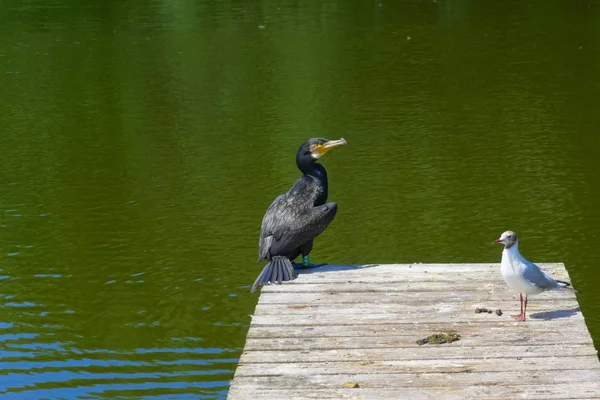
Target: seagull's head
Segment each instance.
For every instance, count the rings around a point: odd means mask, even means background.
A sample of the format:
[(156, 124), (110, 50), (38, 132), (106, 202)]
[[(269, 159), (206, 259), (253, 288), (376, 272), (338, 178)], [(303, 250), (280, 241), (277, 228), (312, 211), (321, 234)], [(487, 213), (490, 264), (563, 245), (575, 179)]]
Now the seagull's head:
[(517, 241), (517, 235), (515, 232), (511, 231), (506, 231), (501, 234), (500, 238), (496, 239), (493, 243), (498, 244), (502, 244), (507, 248), (509, 248), (513, 246)]

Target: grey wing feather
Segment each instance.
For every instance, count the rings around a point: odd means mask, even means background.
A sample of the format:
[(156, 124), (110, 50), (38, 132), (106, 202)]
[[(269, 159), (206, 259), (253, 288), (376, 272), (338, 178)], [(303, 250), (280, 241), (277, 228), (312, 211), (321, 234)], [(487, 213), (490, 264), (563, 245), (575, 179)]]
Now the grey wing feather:
[(529, 282), (538, 287), (546, 290), (553, 289), (561, 287), (554, 279), (536, 265), (528, 261), (526, 263), (527, 267), (524, 272), (524, 276)]
[(273, 232), (276, 227), (276, 219), (274, 216), (279, 205), (285, 195), (281, 194), (271, 204), (268, 208), (263, 218), (261, 226), (261, 230), (259, 238), (259, 261), (267, 259), (269, 255), (269, 251), (273, 237)]
[(287, 250), (295, 245), (298, 246), (318, 236), (326, 229), (333, 219), (337, 211), (337, 204), (332, 202), (321, 206), (315, 207), (306, 214), (301, 216), (303, 218), (298, 218), (292, 223), (275, 234), (271, 249), (274, 255)]
[[(332, 203), (317, 207), (313, 206), (319, 194), (319, 189), (314, 184), (313, 177), (301, 176), (296, 182), (289, 192), (277, 197), (268, 208), (263, 219), (259, 241), (259, 260), (267, 259), (271, 256), (276, 255), (285, 250), (287, 246), (297, 242), (298, 246), (322, 233), (333, 218), (337, 207)], [(333, 214), (328, 221), (327, 216), (333, 208)]]

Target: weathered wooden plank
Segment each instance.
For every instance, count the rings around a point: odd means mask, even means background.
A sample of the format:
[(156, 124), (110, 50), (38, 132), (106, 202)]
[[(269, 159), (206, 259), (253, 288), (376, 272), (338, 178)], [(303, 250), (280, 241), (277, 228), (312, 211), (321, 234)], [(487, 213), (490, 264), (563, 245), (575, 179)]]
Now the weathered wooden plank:
[[(388, 336), (349, 336), (303, 337), (286, 338), (267, 336), (260, 338), (248, 337), (245, 348), (246, 351), (276, 350), (310, 350), (314, 351), (326, 349), (347, 349), (417, 347), (416, 341), (431, 334), (439, 332), (423, 329), (407, 334), (401, 330), (402, 335)], [(468, 334), (464, 331), (456, 330), (461, 335), (460, 346), (482, 346), (516, 344), (542, 345), (557, 344), (568, 342), (572, 344), (593, 344), (592, 339), (578, 327), (559, 331), (549, 331), (542, 334), (525, 334), (521, 332), (507, 332), (503, 330), (487, 331), (483, 334), (475, 333)], [(577, 339), (572, 339), (574, 334)]]
[(454, 360), (448, 359), (436, 360), (415, 360), (368, 362), (349, 362), (345, 361), (309, 363), (279, 363), (249, 364), (241, 363), (236, 372), (237, 376), (276, 376), (287, 375), (291, 376), (308, 375), (390, 374), (401, 373), (445, 373), (500, 372), (513, 371), (517, 368), (521, 370), (534, 371), (585, 370), (596, 370), (600, 375), (600, 365), (596, 356), (570, 357), (571, 363), (566, 363), (562, 356), (539, 358), (524, 358), (520, 360), (502, 358), (470, 359)]
[(520, 323), (509, 320), (497, 320), (491, 319), (490, 322), (466, 323), (451, 323), (447, 322), (435, 323), (414, 323), (374, 325), (334, 325), (312, 326), (298, 326), (292, 327), (279, 325), (275, 326), (252, 326), (248, 333), (248, 339), (255, 338), (310, 338), (331, 337), (335, 338), (372, 337), (379, 337), (383, 338), (402, 335), (407, 336), (416, 336), (438, 332), (449, 329), (455, 330), (463, 335), (464, 341), (468, 337), (480, 336), (484, 338), (504, 335), (508, 338), (513, 338), (523, 337), (538, 341), (543, 341), (550, 338), (564, 336), (570, 340), (575, 338), (591, 343), (591, 338), (584, 324), (565, 324), (563, 319), (548, 320), (541, 323)]
[[(396, 273), (399, 271), (408, 271), (412, 270), (419, 271), (425, 270), (449, 272), (456, 271), (464, 272), (465, 271), (485, 271), (495, 268), (499, 268), (500, 264), (496, 263), (463, 263), (459, 264), (437, 263), (380, 264), (366, 264), (358, 265), (330, 264), (308, 269), (298, 268), (297, 271), (302, 274), (306, 274), (310, 275), (323, 273), (328, 274), (342, 274), (350, 272), (357, 272), (366, 274), (391, 273)], [(560, 263), (550, 263), (548, 264), (538, 264), (546, 269), (550, 268), (561, 269)]]
[(467, 271), (459, 272), (435, 272), (428, 270), (408, 269), (410, 270), (400, 270), (396, 273), (392, 272), (384, 273), (379, 272), (371, 274), (367, 274), (363, 271), (347, 271), (341, 272), (337, 275), (322, 273), (305, 274), (300, 271), (297, 279), (291, 283), (300, 284), (344, 282), (348, 280), (362, 280), (376, 282), (381, 280), (414, 281), (454, 281), (464, 279), (474, 280), (478, 281), (485, 280), (495, 280), (502, 279), (499, 270), (494, 269), (490, 269), (483, 271), (480, 270), (472, 272)]
[[(266, 287), (274, 286), (303, 285), (326, 284), (345, 283), (378, 284), (402, 284), (422, 282), (456, 283), (458, 278), (464, 278), (459, 274), (450, 275), (448, 274), (435, 274), (428, 273), (416, 275), (393, 275), (367, 276), (346, 276), (319, 278), (311, 278), (310, 280), (299, 278), (295, 280), (272, 285), (267, 285)], [(469, 282), (481, 284), (490, 283), (501, 284), (505, 283), (495, 274), (481, 274), (473, 276), (469, 276)]]
[[(371, 270), (361, 268), (341, 270), (334, 273), (325, 269), (317, 268), (313, 270), (298, 270), (300, 278), (286, 284), (338, 283), (350, 281), (376, 282), (380, 281), (399, 282), (410, 280), (414, 282), (421, 281), (431, 281), (452, 282), (458, 280), (480, 281), (497, 280), (502, 281), (499, 264), (482, 268), (466, 267), (462, 265), (448, 266), (434, 266), (420, 265), (410, 266), (398, 265), (391, 267), (384, 267)], [(564, 269), (552, 267), (545, 270), (557, 279), (568, 279), (568, 275)]]
[[(360, 318), (342, 314), (296, 314), (262, 315), (254, 315), (252, 319), (252, 325), (276, 325), (297, 326), (312, 325), (310, 326), (327, 325), (359, 325), (405, 323), (415, 322), (428, 323), (438, 323), (446, 321), (450, 323), (459, 322), (487, 322), (492, 318), (497, 317), (493, 314), (457, 313), (431, 313), (413, 314), (408, 312), (405, 314), (361, 314)], [(577, 310), (556, 310), (555, 312), (541, 313), (543, 318), (538, 318), (533, 312), (526, 323), (537, 323), (544, 320), (544, 318), (568, 318), (570, 323), (578, 322), (583, 324), (583, 315)], [(502, 316), (508, 320), (509, 316)]]
[(595, 370), (576, 369), (572, 370), (558, 370), (536, 371), (516, 369), (512, 371), (496, 372), (462, 372), (432, 373), (358, 374), (324, 375), (266, 376), (242, 376), (236, 377), (237, 383), (249, 389), (257, 389), (265, 387), (287, 389), (313, 388), (330, 389), (342, 388), (344, 384), (349, 381), (358, 383), (361, 388), (400, 388), (408, 386), (415, 387), (440, 387), (445, 385), (462, 386), (481, 385), (508, 386), (518, 382), (524, 385), (549, 385), (565, 383), (596, 382), (600, 379), (600, 373)]
[(526, 345), (496, 345), (492, 343), (487, 346), (461, 346), (460, 341), (455, 343), (433, 346), (426, 345), (409, 348), (373, 348), (309, 351), (311, 350), (255, 351), (243, 351), (239, 363), (308, 362), (343, 361), (383, 361), (425, 359), (455, 359), (494, 358), (512, 358), (516, 360), (526, 358), (548, 357), (560, 355), (566, 359), (577, 356), (589, 356), (598, 354), (592, 344)]
[[(406, 314), (421, 318), (433, 313), (475, 313), (476, 308), (485, 307), (494, 311), (498, 309), (503, 310), (502, 318), (510, 318), (504, 311), (509, 310), (518, 312), (519, 304), (513, 301), (499, 301), (493, 302), (485, 301), (457, 302), (446, 299), (442, 302), (423, 301), (388, 303), (381, 304), (375, 303), (351, 304), (346, 303), (320, 304), (298, 303), (294, 305), (287, 305), (262, 303), (257, 305), (254, 315), (280, 315), (284, 313), (292, 312), (296, 315), (308, 314), (312, 315), (321, 314), (333, 315), (338, 314), (357, 316), (361, 314)], [(553, 298), (537, 303), (532, 302), (527, 306), (530, 313), (579, 309), (577, 302), (572, 299), (559, 299)]]
[(275, 400), (320, 399), (392, 399), (405, 398), (413, 400), (436, 400), (440, 399), (451, 400), (478, 399), (493, 400), (523, 398), (531, 400), (554, 400), (597, 399), (600, 391), (600, 382), (586, 382), (585, 383), (540, 385), (482, 386), (472, 386), (456, 387), (451, 385), (423, 388), (410, 385), (393, 389), (385, 388), (369, 388), (347, 389), (340, 388), (328, 389), (301, 388), (289, 389), (274, 389), (254, 388), (250, 389), (236, 385), (232, 387), (229, 398), (237, 400), (245, 399), (260, 400), (271, 399)]
[[(387, 280), (377, 284), (373, 283), (368, 284), (364, 283), (343, 282), (341, 283), (321, 283), (301, 284), (295, 281), (287, 282), (281, 284), (267, 285), (262, 288), (262, 292), (266, 293), (275, 292), (319, 292), (332, 293), (336, 292), (349, 293), (380, 292), (388, 293), (401, 292), (429, 292), (434, 291), (447, 293), (450, 297), (456, 292), (477, 292), (486, 293), (492, 291), (509, 291), (503, 281), (495, 281), (486, 283), (467, 281), (441, 282), (437, 281), (408, 281), (389, 283)], [(565, 290), (563, 291), (555, 291), (555, 293), (566, 293), (574, 296), (574, 292)]]
[[(299, 273), (304, 275), (325, 274), (334, 275), (355, 272), (368, 275), (408, 272), (419, 272), (426, 270), (433, 272), (445, 272), (449, 273), (456, 272), (485, 272), (491, 270), (495, 270), (499, 273), (500, 263), (462, 263), (458, 264), (440, 263), (413, 263), (411, 264), (376, 264), (354, 265), (344, 265), (334, 264), (308, 269), (297, 269)], [(538, 266), (551, 273), (555, 273), (568, 274), (563, 263), (537, 263)]]
[[(349, 293), (339, 292), (274, 292), (264, 293), (260, 296), (258, 304), (312, 304), (316, 305), (323, 304), (354, 303), (362, 304), (373, 303), (398, 303), (413, 304), (427, 302), (433, 303), (440, 302), (469, 302), (474, 304), (478, 302), (512, 301), (519, 305), (519, 295), (511, 291), (498, 289), (502, 286), (497, 286), (494, 292), (455, 292), (451, 294), (443, 292), (396, 292), (392, 293), (378, 292)], [(574, 293), (565, 290), (548, 292), (531, 297), (530, 306), (547, 301), (562, 299), (576, 300)]]
[[(300, 268), (296, 271), (303, 275), (312, 275), (319, 274), (335, 276), (350, 273), (359, 273), (365, 275), (390, 274), (413, 273), (419, 273), (426, 270), (430, 272), (441, 272), (445, 273), (466, 272), (473, 273), (493, 271), (499, 272), (500, 267), (500, 263), (453, 264), (376, 264), (354, 265), (326, 265), (314, 268), (306, 269)], [(558, 273), (568, 275), (563, 263), (538, 263), (536, 264), (549, 273)]]

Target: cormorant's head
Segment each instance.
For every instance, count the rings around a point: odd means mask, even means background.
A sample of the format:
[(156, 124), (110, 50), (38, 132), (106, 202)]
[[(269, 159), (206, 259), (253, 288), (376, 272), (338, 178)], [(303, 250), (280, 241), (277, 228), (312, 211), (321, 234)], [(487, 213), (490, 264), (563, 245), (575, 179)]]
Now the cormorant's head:
[(493, 243), (499, 244), (503, 244), (506, 248), (510, 248), (511, 247), (516, 243), (518, 239), (516, 233), (512, 231), (504, 231), (498, 240), (497, 238)]
[(298, 167), (301, 171), (305, 173), (309, 172), (316, 160), (331, 150), (332, 148), (347, 144), (346, 140), (342, 138), (338, 140), (330, 140), (322, 138), (311, 138), (303, 143), (300, 147), (297, 153), (296, 159)]

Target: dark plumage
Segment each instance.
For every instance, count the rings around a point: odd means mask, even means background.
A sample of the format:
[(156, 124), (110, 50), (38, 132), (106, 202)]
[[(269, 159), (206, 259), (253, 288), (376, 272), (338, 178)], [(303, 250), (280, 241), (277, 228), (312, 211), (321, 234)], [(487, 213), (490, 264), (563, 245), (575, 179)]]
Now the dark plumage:
[(301, 254), (306, 257), (312, 249), (313, 239), (322, 233), (332, 221), (337, 211), (337, 204), (333, 202), (326, 203), (328, 192), (327, 172), (324, 167), (316, 162), (323, 155), (334, 147), (346, 144), (344, 139), (332, 141), (320, 138), (312, 138), (303, 143), (298, 150), (296, 157), (297, 166), (303, 174), (288, 192), (278, 196), (268, 208), (262, 222), (259, 243), (259, 260), (270, 260), (252, 286), (251, 291), (255, 291), (258, 287), (267, 283), (281, 282), (295, 279), (296, 275), (291, 261)]

